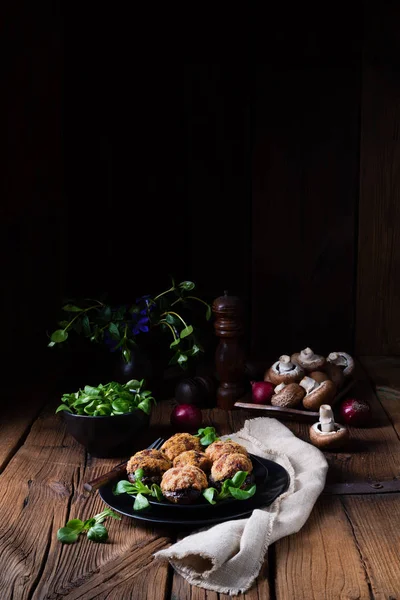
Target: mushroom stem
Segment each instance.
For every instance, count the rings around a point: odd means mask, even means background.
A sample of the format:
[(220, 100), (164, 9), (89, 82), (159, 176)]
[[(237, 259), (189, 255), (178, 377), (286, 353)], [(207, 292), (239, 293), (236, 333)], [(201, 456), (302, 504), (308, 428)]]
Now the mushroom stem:
[(325, 405), (321, 405), (319, 412), (319, 418), (320, 428), (322, 432), (331, 432), (335, 431), (335, 428), (333, 412), (331, 406), (327, 404), (323, 404)]
[(295, 365), (291, 362), (290, 356), (286, 355), (282, 355), (279, 359), (279, 372), (285, 372), (289, 371), (293, 369)]
[(283, 383), (281, 383), (274, 388), (274, 392), (275, 394), (279, 393), (282, 389), (286, 387), (286, 384), (282, 382)]
[(338, 366), (341, 366), (346, 367), (348, 363), (346, 357), (342, 355), (335, 352), (331, 352), (328, 357), (328, 361)]
[(300, 356), (301, 360), (308, 361), (310, 361), (316, 357), (316, 356), (311, 348), (308, 347), (302, 350), (301, 349)]
[(319, 387), (320, 385), (319, 383), (310, 377), (306, 376), (301, 380), (299, 385), (303, 387), (308, 395), (310, 393)]

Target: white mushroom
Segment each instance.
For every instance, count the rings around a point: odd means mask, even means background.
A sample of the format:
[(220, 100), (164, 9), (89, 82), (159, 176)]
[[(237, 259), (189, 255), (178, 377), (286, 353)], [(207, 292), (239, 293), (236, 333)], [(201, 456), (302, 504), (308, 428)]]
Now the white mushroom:
[(292, 362), (289, 355), (282, 355), (266, 372), (263, 379), (277, 385), (283, 382), (286, 384), (300, 381), (304, 375), (304, 370), (298, 365)]
[(342, 352), (331, 352), (327, 358), (328, 362), (341, 368), (345, 377), (351, 375), (354, 370), (355, 366), (354, 360), (348, 353)]
[(319, 414), (319, 422), (312, 425), (309, 432), (310, 436), (310, 442), (321, 449), (328, 450), (335, 449), (343, 445), (348, 440), (349, 436), (348, 429), (342, 425), (334, 422), (333, 412), (331, 406), (327, 404), (320, 405)]
[(271, 404), (275, 406), (292, 408), (300, 404), (305, 394), (305, 390), (297, 383), (293, 383), (287, 384), (281, 383), (273, 389), (275, 393), (271, 399)]
[(303, 404), (306, 409), (315, 411), (319, 409), (321, 405), (331, 403), (334, 399), (336, 392), (336, 385), (330, 380), (326, 380), (322, 382), (318, 382), (310, 377), (306, 376), (300, 381), (300, 385), (307, 392), (303, 400)]
[(306, 371), (314, 371), (320, 369), (324, 367), (326, 361), (324, 357), (320, 355), (315, 354), (311, 348), (308, 347), (304, 349), (299, 353), (292, 354), (291, 360), (302, 367)]

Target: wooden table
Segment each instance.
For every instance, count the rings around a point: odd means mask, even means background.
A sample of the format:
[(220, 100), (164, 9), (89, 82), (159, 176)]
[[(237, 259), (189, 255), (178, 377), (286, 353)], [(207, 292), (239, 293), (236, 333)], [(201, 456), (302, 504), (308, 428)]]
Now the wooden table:
[[(153, 553), (173, 543), (182, 532), (166, 528), (142, 526), (128, 518), (107, 521), (110, 537), (107, 544), (94, 544), (83, 538), (70, 547), (57, 542), (56, 531), (72, 518), (86, 518), (101, 511), (104, 506), (98, 494), (87, 496), (83, 490), (83, 483), (108, 470), (121, 460), (92, 458), (66, 433), (60, 417), (53, 414), (58, 402), (58, 390), (47, 385), (47, 398), (41, 388), (27, 392), (29, 406), (23, 413), (11, 397), (0, 424), (0, 463), (2, 471), (0, 493), (0, 600), (43, 599), (88, 600), (93, 598), (112, 600), (206, 599), (215, 600), (229, 597), (190, 586), (168, 566), (152, 560)], [(400, 375), (400, 360), (368, 359), (362, 361), (378, 384), (377, 396), (365, 378), (354, 392), (370, 401), (376, 422), (373, 428), (352, 430), (353, 446), (346, 452), (326, 455), (330, 464), (326, 491), (320, 497), (307, 523), (299, 533), (281, 540), (271, 547), (255, 586), (242, 597), (248, 600), (276, 598), (281, 599), (400, 599)], [(222, 434), (237, 430), (246, 419), (259, 415), (252, 412), (239, 410), (228, 413), (216, 409), (204, 412), (205, 422), (213, 424)], [(161, 434), (169, 435), (168, 422), (172, 401), (163, 401), (155, 409), (150, 430), (137, 443), (137, 448)], [(302, 439), (308, 440), (308, 425), (288, 423), (288, 427)], [(334, 489), (337, 483), (365, 482), (364, 493), (355, 493), (351, 485)]]

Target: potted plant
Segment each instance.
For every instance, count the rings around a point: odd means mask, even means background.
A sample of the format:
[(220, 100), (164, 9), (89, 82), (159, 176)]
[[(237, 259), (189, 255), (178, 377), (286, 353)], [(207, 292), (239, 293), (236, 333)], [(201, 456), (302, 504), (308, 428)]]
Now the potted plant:
[[(60, 321), (57, 329), (50, 334), (49, 347), (66, 346), (75, 336), (94, 343), (111, 353), (117, 359), (112, 361), (113, 370), (109, 371), (110, 377), (125, 382), (133, 378), (139, 379), (144, 378), (149, 382), (159, 378), (160, 370), (164, 370), (169, 366), (175, 365), (184, 370), (190, 369), (204, 352), (203, 337), (206, 329), (204, 325), (211, 317), (211, 308), (209, 304), (194, 294), (195, 284), (189, 280), (177, 284), (172, 280), (172, 286), (158, 294), (141, 296), (133, 302), (115, 306), (103, 300), (95, 299), (70, 300), (62, 308), (66, 317)], [(104, 372), (105, 362), (98, 371)], [(95, 360), (101, 361), (98, 355)]]
[(134, 441), (140, 432), (148, 426), (152, 404), (156, 402), (150, 390), (143, 389), (144, 381), (132, 380), (124, 384), (113, 382), (91, 386), (87, 385), (83, 388), (73, 393), (67, 393), (62, 396), (61, 402), (55, 413), (62, 413), (68, 431), (92, 456), (103, 457), (121, 456), (129, 453), (134, 445)]

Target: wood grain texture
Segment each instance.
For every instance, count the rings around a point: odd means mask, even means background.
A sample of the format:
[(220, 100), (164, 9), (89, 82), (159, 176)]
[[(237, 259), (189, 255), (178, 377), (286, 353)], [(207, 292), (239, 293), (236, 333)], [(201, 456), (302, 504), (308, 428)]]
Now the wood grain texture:
[(379, 11), (372, 3), (367, 3), (365, 23), (365, 42), (363, 68), (360, 169), (358, 260), (357, 293), (356, 350), (359, 355), (400, 355), (400, 318), (398, 308), (400, 293), (400, 119), (400, 79), (398, 74), (400, 66), (400, 46), (398, 32), (395, 26), (400, 17), (400, 6), (396, 3), (385, 4)]
[(334, 600), (354, 598), (362, 600), (370, 600), (369, 588), (364, 566), (350, 525), (347, 521), (340, 499), (331, 497), (321, 497), (315, 506), (306, 524), (298, 533), (279, 540), (276, 544), (276, 596), (278, 600)]
[(366, 571), (373, 598), (379, 600), (396, 599), (400, 597), (400, 568), (399, 564), (400, 548), (400, 540), (398, 528), (400, 521), (400, 494), (390, 494), (379, 497), (346, 497), (342, 499), (343, 506), (352, 529), (354, 538), (356, 542), (360, 558)]
[[(359, 72), (356, 61), (348, 59), (347, 66), (327, 54), (325, 62), (311, 53), (302, 62), (297, 53), (302, 44), (294, 50), (289, 39), (281, 32), (288, 45), (287, 52), (291, 56), (277, 65), (260, 62), (257, 72), (257, 95), (255, 99), (252, 226), (252, 339), (254, 352), (269, 352), (273, 361), (281, 354), (290, 354), (308, 346), (325, 355), (335, 348), (352, 348), (353, 304), (354, 238), (358, 167), (357, 162), (359, 93)], [(345, 46), (349, 39), (341, 39)], [(261, 47), (260, 58), (265, 50)]]

